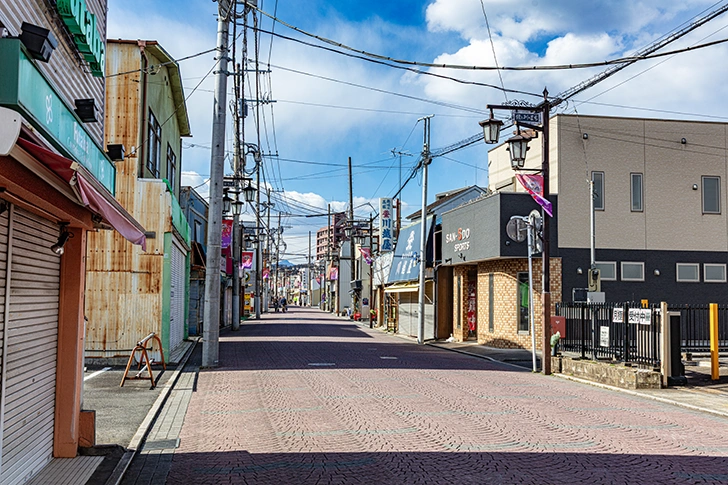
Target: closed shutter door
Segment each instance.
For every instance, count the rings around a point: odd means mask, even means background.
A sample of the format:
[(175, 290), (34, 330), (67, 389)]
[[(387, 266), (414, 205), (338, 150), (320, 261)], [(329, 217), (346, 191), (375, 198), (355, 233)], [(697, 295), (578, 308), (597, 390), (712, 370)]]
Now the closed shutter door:
[(417, 336), (417, 315), (418, 307), (417, 292), (403, 292), (399, 294), (399, 312), (398, 333), (409, 336)]
[(171, 260), (171, 266), (170, 331), (170, 350), (175, 349), (184, 339), (185, 309), (185, 253), (173, 237)]
[(22, 483), (52, 459), (53, 441), (60, 276), (60, 257), (49, 250), (60, 234), (58, 225), (21, 209), (13, 208), (10, 231), (10, 291), (6, 303), (9, 307), (5, 336), (5, 355), (3, 372), (2, 465), (0, 476), (2, 485)]

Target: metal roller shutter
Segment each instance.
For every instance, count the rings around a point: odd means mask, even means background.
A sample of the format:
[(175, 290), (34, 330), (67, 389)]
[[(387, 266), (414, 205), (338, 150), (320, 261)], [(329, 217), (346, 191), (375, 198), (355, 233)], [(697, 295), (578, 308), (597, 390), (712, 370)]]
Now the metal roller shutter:
[(183, 342), (184, 338), (185, 314), (185, 264), (186, 260), (184, 251), (179, 245), (174, 237), (173, 239), (171, 258), (171, 271), (172, 275), (171, 279), (170, 318), (170, 350), (174, 349)]
[(60, 257), (48, 249), (56, 242), (59, 232), (58, 225), (24, 210), (13, 207), (9, 232), (10, 246), (5, 250), (11, 262), (10, 273), (9, 293), (5, 295), (6, 317), (3, 346), (4, 354), (2, 373), (2, 465), (0, 472), (0, 484), (5, 485), (23, 483), (52, 459), (53, 442), (60, 274)]

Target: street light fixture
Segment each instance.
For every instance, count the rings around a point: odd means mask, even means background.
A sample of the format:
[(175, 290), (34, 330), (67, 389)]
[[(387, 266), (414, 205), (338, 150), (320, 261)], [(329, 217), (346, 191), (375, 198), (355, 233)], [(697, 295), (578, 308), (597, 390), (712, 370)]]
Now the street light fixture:
[(233, 200), (228, 194), (229, 193), (225, 192), (222, 200), (223, 204), (223, 213), (230, 213), (231, 209), (231, 204)]
[(232, 212), (234, 216), (240, 216), (240, 213), (241, 215), (244, 204), (241, 200), (240, 202), (238, 195), (236, 193), (235, 199), (231, 202), (232, 208)]
[(494, 144), (498, 143), (500, 131), (504, 123), (500, 120), (494, 118), (492, 108), (490, 111), (490, 119), (479, 122), (480, 126), (483, 128), (484, 136), (484, 140), (486, 144)]
[[(484, 130), (484, 136), (486, 143), (497, 143), (497, 136), (492, 136), (493, 114), (492, 109), (510, 110), (514, 115), (514, 119), (519, 130), (517, 135), (508, 140), (512, 168), (516, 170), (523, 168), (530, 138), (519, 133), (521, 126), (543, 133), (542, 146), (541, 174), (543, 178), (543, 198), (549, 198), (549, 119), (550, 110), (561, 102), (560, 98), (552, 101), (548, 99), (548, 92), (545, 88), (543, 95), (543, 101), (537, 106), (517, 104), (503, 105), (488, 105), (487, 108), (491, 110), (490, 119), (480, 123)], [(542, 228), (542, 329), (542, 370), (545, 375), (551, 375), (550, 346), (550, 310), (551, 306), (550, 283), (550, 237), (549, 218), (544, 216)], [(530, 124), (536, 112), (540, 114), (539, 126)], [(519, 112), (525, 112), (526, 116), (519, 119)], [(524, 118), (528, 122), (523, 122)]]
[(255, 201), (256, 195), (257, 190), (253, 187), (252, 182), (252, 180), (248, 180), (248, 181), (243, 190), (244, 197), (246, 202), (251, 203)]
[(519, 131), (517, 135), (507, 140), (508, 145), (507, 150), (509, 151), (511, 160), (511, 165), (514, 170), (518, 170), (523, 168), (525, 164), (526, 154), (529, 149), (528, 144), (530, 137), (525, 136)]

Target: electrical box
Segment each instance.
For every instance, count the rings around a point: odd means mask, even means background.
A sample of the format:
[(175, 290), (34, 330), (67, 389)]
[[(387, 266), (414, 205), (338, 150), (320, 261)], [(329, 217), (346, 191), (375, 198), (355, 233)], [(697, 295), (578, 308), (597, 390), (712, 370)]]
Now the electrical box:
[(600, 277), (600, 270), (596, 268), (592, 268), (587, 271), (588, 277), (588, 288), (589, 292), (601, 292)]
[(584, 288), (573, 288), (572, 291), (572, 301), (575, 302), (585, 302), (587, 301), (587, 297), (588, 289)]

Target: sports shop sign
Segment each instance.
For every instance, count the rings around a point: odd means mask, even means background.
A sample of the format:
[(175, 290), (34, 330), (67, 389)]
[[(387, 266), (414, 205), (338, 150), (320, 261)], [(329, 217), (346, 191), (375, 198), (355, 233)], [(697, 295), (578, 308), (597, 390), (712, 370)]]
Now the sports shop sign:
[(448, 245), (452, 244), (453, 252), (458, 253), (470, 250), (470, 228), (465, 228), (459, 227), (456, 231), (445, 234), (445, 244)]

